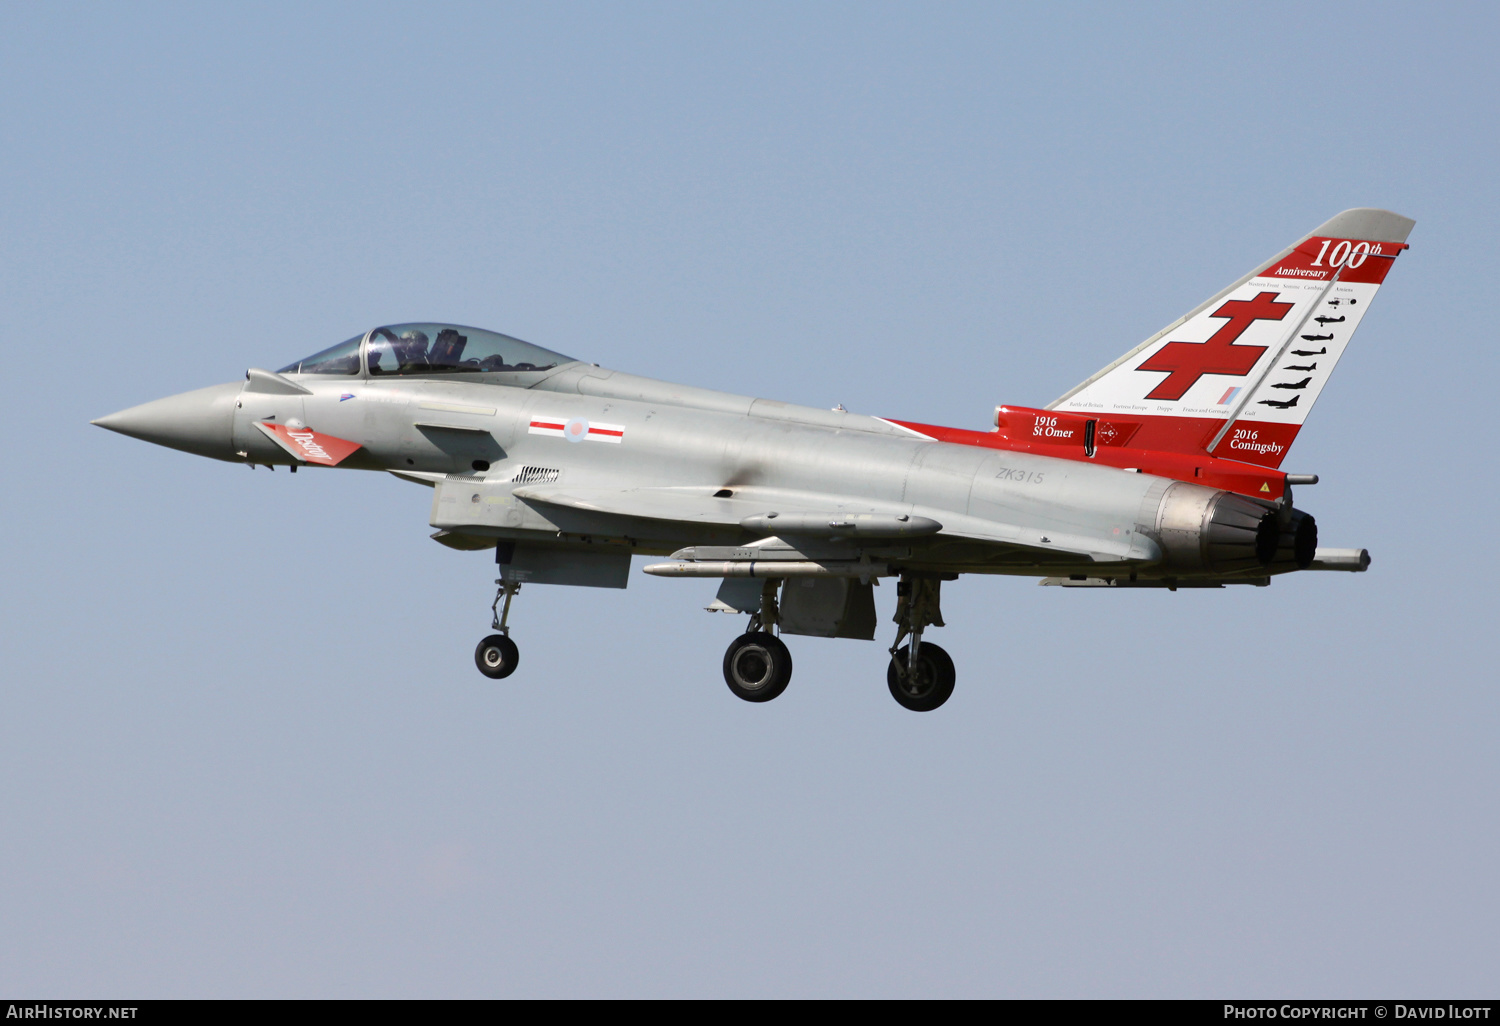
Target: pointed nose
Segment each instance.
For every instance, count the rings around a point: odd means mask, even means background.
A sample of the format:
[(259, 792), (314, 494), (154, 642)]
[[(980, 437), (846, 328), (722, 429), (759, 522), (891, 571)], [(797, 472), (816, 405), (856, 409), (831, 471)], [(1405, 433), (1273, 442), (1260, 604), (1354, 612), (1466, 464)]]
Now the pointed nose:
[(208, 457), (230, 460), (235, 458), (232, 441), (233, 410), (243, 383), (235, 382), (187, 392), (139, 405), (95, 420), (90, 423), (109, 430), (156, 444)]

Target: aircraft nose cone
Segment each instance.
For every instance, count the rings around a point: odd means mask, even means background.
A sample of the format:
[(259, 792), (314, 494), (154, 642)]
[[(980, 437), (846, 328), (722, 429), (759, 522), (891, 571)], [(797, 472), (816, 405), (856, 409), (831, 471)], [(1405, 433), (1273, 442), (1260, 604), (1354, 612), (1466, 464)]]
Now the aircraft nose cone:
[(234, 382), (191, 391), (149, 402), (93, 420), (92, 424), (132, 437), (175, 449), (219, 459), (234, 459), (232, 436), (233, 411), (243, 383)]

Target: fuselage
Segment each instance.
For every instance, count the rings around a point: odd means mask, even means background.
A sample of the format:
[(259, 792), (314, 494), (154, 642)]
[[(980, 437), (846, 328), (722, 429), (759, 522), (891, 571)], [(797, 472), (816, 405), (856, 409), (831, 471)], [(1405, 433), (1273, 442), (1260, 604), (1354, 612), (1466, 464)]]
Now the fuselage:
[[(1169, 479), (1127, 468), (976, 445), (942, 442), (881, 418), (806, 407), (668, 383), (574, 362), (516, 385), (489, 376), (270, 375), (158, 401), (114, 416), (122, 419), (167, 403), (178, 423), (192, 405), (193, 440), (151, 438), (204, 455), (255, 465), (299, 464), (265, 427), (276, 424), (349, 441), (360, 447), (339, 466), (392, 471), (435, 486), (432, 523), (455, 538), (538, 539), (626, 545), (643, 554), (663, 554), (686, 545), (744, 543), (755, 534), (737, 525), (745, 515), (788, 509), (833, 514), (886, 513), (930, 517), (943, 525), (935, 536), (873, 546), (912, 567), (953, 572), (1048, 574), (1149, 573), (1163, 559), (1156, 520)], [(649, 515), (605, 502), (561, 507), (514, 496), (537, 482), (594, 495), (655, 493), (682, 498), (681, 515)], [(555, 427), (573, 422), (609, 426), (572, 442)], [(278, 392), (276, 379), (296, 386)]]

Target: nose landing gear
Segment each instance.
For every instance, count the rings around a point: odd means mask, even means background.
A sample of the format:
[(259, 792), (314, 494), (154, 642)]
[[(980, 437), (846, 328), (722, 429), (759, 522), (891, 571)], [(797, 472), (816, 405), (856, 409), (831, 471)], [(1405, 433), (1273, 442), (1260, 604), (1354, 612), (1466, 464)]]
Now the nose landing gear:
[(518, 647), (507, 635), (493, 634), (483, 639), (476, 648), (475, 657), (476, 665), (482, 674), (493, 679), (502, 679), (510, 675), (518, 664), (519, 656)]
[(518, 583), (497, 580), (499, 587), (492, 608), (492, 629), (498, 632), (483, 639), (476, 648), (475, 655), (476, 666), (482, 674), (493, 679), (503, 679), (513, 673), (518, 664), (519, 656), (518, 647), (508, 636), (507, 620), (512, 598), (522, 586)]

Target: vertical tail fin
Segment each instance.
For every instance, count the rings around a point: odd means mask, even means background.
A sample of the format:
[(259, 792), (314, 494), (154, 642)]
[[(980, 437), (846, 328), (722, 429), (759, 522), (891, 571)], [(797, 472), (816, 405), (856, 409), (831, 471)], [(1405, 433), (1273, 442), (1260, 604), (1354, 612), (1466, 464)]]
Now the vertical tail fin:
[(1218, 456), (1273, 467), (1279, 466), (1399, 252), (1416, 222), (1385, 210), (1359, 208), (1344, 211), (1049, 405), (1046, 409), (1106, 417), (1133, 448)]

